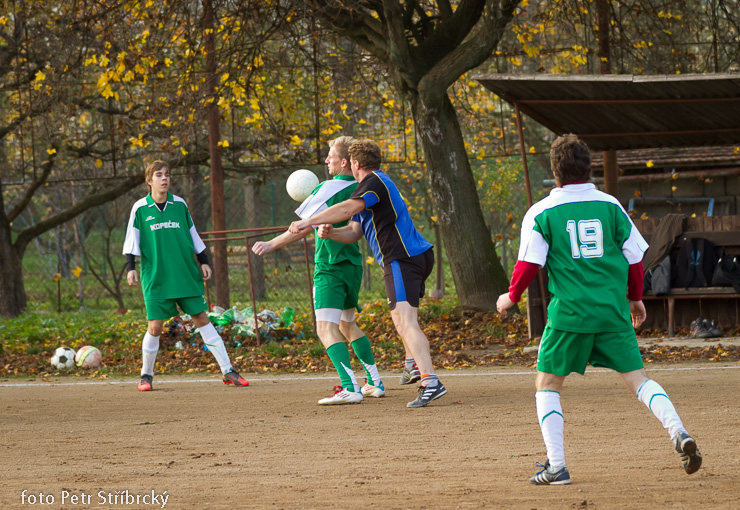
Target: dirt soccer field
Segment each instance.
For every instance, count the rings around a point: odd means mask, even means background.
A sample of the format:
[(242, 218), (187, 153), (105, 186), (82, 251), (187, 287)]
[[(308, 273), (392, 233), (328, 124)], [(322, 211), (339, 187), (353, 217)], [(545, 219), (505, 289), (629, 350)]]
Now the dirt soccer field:
[(662, 426), (611, 372), (597, 371), (569, 378), (563, 393), (567, 461), (573, 482), (572, 486), (532, 486), (526, 481), (536, 470), (534, 462), (546, 460), (534, 407), (534, 371), (519, 368), (443, 372), (441, 376), (449, 394), (423, 409), (407, 409), (404, 405), (415, 397), (415, 388), (398, 385), (397, 374), (382, 374), (388, 390), (385, 399), (367, 399), (359, 405), (320, 407), (314, 402), (328, 393), (335, 379), (296, 375), (252, 376), (249, 388), (226, 387), (215, 379), (163, 376), (155, 378), (155, 392), (138, 393), (135, 380), (95, 381), (69, 377), (46, 383), (17, 379), (0, 381), (0, 466), (0, 508), (191, 508), (206, 509), (277, 508), (476, 509), (482, 508), (573, 509), (739, 508), (740, 495), (740, 410), (736, 396), (740, 381), (740, 364), (651, 365), (650, 375), (663, 384), (704, 455), (704, 465), (696, 475), (686, 476)]

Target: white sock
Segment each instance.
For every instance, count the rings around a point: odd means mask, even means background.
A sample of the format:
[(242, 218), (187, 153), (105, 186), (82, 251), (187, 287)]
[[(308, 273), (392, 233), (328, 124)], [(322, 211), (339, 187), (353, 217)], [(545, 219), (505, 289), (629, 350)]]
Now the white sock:
[(142, 357), (143, 361), (142, 366), (141, 375), (153, 375), (153, 371), (159, 346), (159, 336), (154, 336), (146, 332), (142, 344)]
[(535, 395), (537, 412), (543, 438), (545, 443), (548, 461), (553, 468), (558, 468), (566, 466), (564, 452), (564, 419), (560, 399), (560, 393), (553, 391), (537, 391)]
[(199, 330), (204, 342), (208, 349), (214, 356), (220, 367), (222, 373), (226, 373), (233, 368), (232, 367), (222, 339), (211, 323), (199, 328)]
[(415, 362), (414, 358), (412, 357), (406, 357), (404, 363), (404, 367), (409, 370), (414, 368)]
[(649, 379), (640, 386), (637, 392), (637, 398), (647, 406), (668, 432), (672, 439), (678, 431), (686, 431), (680, 418), (665, 391), (656, 381)]

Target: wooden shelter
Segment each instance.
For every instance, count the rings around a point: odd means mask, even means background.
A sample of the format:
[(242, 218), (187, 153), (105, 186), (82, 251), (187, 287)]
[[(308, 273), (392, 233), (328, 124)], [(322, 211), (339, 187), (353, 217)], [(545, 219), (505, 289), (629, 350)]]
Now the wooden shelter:
[[(472, 77), (513, 106), (516, 114), (520, 148), (530, 204), (532, 200), (527, 166), (521, 114), (525, 113), (531, 118), (557, 134), (574, 133), (583, 139), (593, 151), (602, 151), (603, 179), (604, 191), (618, 197), (620, 180), (617, 150), (633, 151), (637, 149), (721, 146), (740, 146), (740, 74), (667, 75), (653, 76), (611, 75), (528, 75), (482, 74)], [(540, 336), (546, 320), (546, 306), (540, 296), (547, 296), (544, 279), (540, 271), (539, 283), (530, 287), (528, 305), (530, 336)], [(735, 196), (740, 195), (739, 168), (729, 169), (729, 176), (735, 176), (730, 186)], [(738, 300), (729, 299), (719, 306), (733, 307), (738, 316)]]

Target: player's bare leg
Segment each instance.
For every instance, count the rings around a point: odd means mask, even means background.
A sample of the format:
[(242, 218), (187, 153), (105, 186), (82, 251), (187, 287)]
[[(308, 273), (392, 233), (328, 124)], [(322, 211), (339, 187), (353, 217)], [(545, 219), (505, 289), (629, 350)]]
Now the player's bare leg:
[(644, 369), (619, 374), (625, 385), (636, 395), (638, 399), (646, 405), (667, 431), (677, 452), (680, 456), (684, 468), (687, 474), (692, 474), (700, 469), (702, 462), (702, 455), (694, 439), (689, 435), (684, 426), (665, 390), (656, 381), (649, 379)]
[(438, 379), (434, 371), (428, 339), (418, 324), (418, 309), (412, 306), (406, 301), (399, 301), (391, 312), (392, 319), (398, 333), (413, 356), (422, 374), (421, 385), (419, 389), (419, 395), (416, 400), (408, 403), (406, 407), (423, 407), (433, 400), (441, 397), (446, 393), (446, 389)]

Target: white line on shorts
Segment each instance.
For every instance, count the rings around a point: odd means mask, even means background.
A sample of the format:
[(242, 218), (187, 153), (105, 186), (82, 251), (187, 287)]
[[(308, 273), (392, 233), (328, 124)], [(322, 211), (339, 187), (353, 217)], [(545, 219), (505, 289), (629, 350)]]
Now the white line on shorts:
[[(65, 382), (42, 381), (26, 383), (0, 383), (0, 387), (29, 387), (46, 385), (53, 386), (112, 385), (132, 384), (137, 381), (133, 378), (128, 380), (114, 381), (103, 380), (91, 381)], [(531, 376), (536, 374), (535, 370), (529, 371), (508, 372), (454, 373), (446, 372), (438, 374), (443, 378), (454, 377), (510, 376), (520, 375)], [(251, 382), (270, 381), (295, 381), (318, 380), (334, 381), (336, 376), (307, 376), (261, 377), (257, 374), (251, 374), (258, 377)], [(646, 367), (648, 372), (669, 371), (710, 370), (740, 369), (740, 365), (724, 366), (684, 367), (652, 368)], [(158, 384), (222, 382), (219, 378), (215, 377), (206, 379), (177, 378), (173, 376), (162, 378), (158, 376), (156, 380)], [(612, 373), (612, 370), (602, 369), (589, 369), (585, 373)], [(399, 376), (396, 372), (383, 374), (382, 378), (390, 379)], [(250, 374), (245, 374), (249, 378)]]

